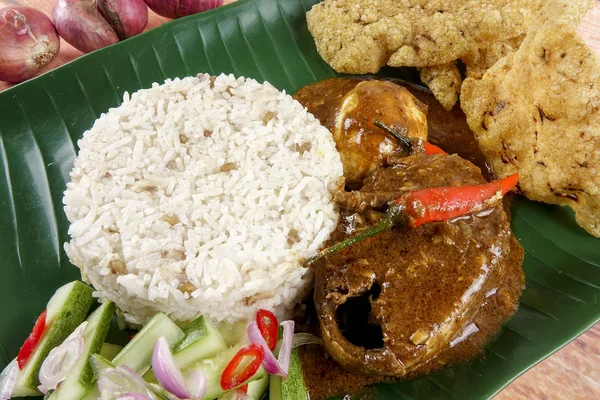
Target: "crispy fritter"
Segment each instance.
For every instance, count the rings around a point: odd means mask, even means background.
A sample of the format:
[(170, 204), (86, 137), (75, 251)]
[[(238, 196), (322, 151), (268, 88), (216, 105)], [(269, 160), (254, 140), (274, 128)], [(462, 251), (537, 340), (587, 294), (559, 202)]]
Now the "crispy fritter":
[(377, 72), (383, 65), (398, 66), (411, 66), (422, 68), (422, 81), (432, 81), (430, 87), (438, 100), (448, 109), (454, 105), (457, 91), (462, 81), (452, 65), (459, 59), (467, 66), (467, 76), (479, 78), (499, 59), (517, 49), (529, 27), (533, 24), (559, 18), (571, 24), (578, 24), (585, 13), (593, 4), (593, 0), (421, 0), (326, 0), (311, 9), (307, 15), (308, 28), (314, 37), (319, 53), (337, 72), (360, 74)]
[(471, 77), (479, 79), (483, 77), (484, 73), (503, 57), (517, 50), (525, 36), (524, 34), (504, 41), (492, 43), (477, 49), (460, 59), (466, 65), (466, 73), (467, 77)]
[(336, 71), (350, 73), (374, 73), (387, 63), (392, 66), (412, 66), (421, 67), (445, 64), (456, 60), (490, 43), (507, 40), (525, 32), (532, 10), (536, 9), (540, 0), (402, 0), (327, 0), (314, 6), (307, 14), (308, 28), (314, 37), (320, 54)]
[(463, 82), (461, 96), (462, 108), (483, 152), (497, 175), (504, 176), (516, 172), (520, 174), (520, 189), (529, 199), (554, 204), (567, 205), (575, 211), (577, 222), (592, 235), (600, 237), (600, 59), (585, 43), (575, 31), (573, 19), (564, 12), (539, 26), (534, 27), (524, 40), (519, 50), (503, 58), (484, 74), (481, 80), (469, 78)]
[(446, 64), (426, 67), (422, 68), (420, 72), (420, 78), (422, 82), (426, 84), (443, 107), (447, 110), (451, 110), (457, 101), (461, 86), (462, 80), (460, 73), (454, 61)]

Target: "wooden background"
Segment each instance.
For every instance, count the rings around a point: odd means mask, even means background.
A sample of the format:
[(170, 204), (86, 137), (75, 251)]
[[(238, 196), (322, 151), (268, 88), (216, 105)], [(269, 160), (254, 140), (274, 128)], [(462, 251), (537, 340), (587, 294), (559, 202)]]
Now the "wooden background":
[[(533, 368), (517, 379), (497, 395), (493, 400), (589, 400), (600, 399), (600, 322), (591, 329), (571, 343)], [(600, 54), (600, 0), (596, 0), (595, 8), (588, 13), (579, 30), (590, 46)], [(61, 50), (59, 54), (42, 72), (59, 66), (80, 56), (80, 52), (61, 40)], [(0, 7), (12, 5), (25, 5), (34, 7), (50, 15), (54, 0), (0, 0)], [(170, 20), (156, 15), (151, 12), (147, 29), (151, 29)], [(0, 81), (0, 91), (10, 86)], [(225, 0), (226, 4), (236, 0)]]

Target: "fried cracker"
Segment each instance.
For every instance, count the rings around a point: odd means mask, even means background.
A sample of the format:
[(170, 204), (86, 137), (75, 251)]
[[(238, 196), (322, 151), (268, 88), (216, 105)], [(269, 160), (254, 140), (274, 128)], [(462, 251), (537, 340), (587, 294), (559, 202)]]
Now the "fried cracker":
[(525, 36), (524, 34), (507, 40), (493, 43), (481, 47), (461, 58), (461, 61), (466, 65), (466, 76), (480, 79), (488, 69), (492, 67), (495, 63), (503, 57), (517, 50)]
[(519, 185), (522, 192), (532, 200), (569, 206), (575, 211), (577, 222), (592, 235), (600, 237), (600, 60), (575, 31), (573, 20), (564, 14), (540, 20), (541, 26), (535, 26), (524, 40), (519, 50), (503, 58), (487, 71), (481, 80), (467, 78), (462, 84), (461, 103), (470, 127), (474, 132), (484, 154), (499, 177), (519, 172)]
[(420, 79), (429, 87), (436, 98), (447, 111), (451, 110), (457, 101), (462, 81), (460, 73), (454, 61), (446, 64), (422, 68), (420, 72)]
[(453, 66), (458, 59), (466, 65), (467, 76), (481, 78), (487, 69), (501, 58), (517, 49), (531, 24), (560, 19), (564, 22), (577, 25), (594, 0), (569, 1), (565, 0), (345, 0), (327, 0), (314, 6), (307, 14), (308, 28), (314, 37), (319, 53), (337, 72), (358, 74), (375, 73), (384, 65), (399, 66), (412, 66), (421, 68), (422, 80), (431, 82), (430, 89), (447, 110), (455, 103), (461, 80)]
[(314, 6), (307, 14), (308, 28), (314, 37), (319, 53), (336, 71), (348, 73), (375, 73), (386, 63), (392, 66), (413, 66), (420, 67), (440, 65), (452, 62), (490, 43), (507, 40), (525, 32), (532, 12), (538, 7), (539, 0), (402, 0), (327, 0)]

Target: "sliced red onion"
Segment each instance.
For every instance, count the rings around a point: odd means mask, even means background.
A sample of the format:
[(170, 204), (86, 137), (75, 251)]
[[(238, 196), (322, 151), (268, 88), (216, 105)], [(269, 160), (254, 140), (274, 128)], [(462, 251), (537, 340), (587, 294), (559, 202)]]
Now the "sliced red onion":
[(208, 379), (206, 375), (202, 370), (198, 369), (194, 369), (186, 374), (185, 379), (185, 383), (187, 388), (191, 394), (193, 399), (202, 399), (206, 392), (208, 383)]
[(9, 363), (0, 375), (0, 400), (9, 400), (12, 396), (12, 392), (16, 382), (19, 370), (17, 360), (15, 359)]
[(128, 392), (120, 395), (117, 399), (120, 400), (149, 400), (151, 399), (147, 396), (136, 392)]
[(113, 376), (115, 373), (115, 369), (110, 369), (112, 370), (106, 371), (99, 376), (97, 382), (98, 388), (101, 394), (102, 398), (106, 398), (109, 394), (113, 394), (122, 392), (122, 387), (117, 381), (116, 383)]
[(255, 321), (251, 321), (247, 328), (247, 332), (249, 339), (252, 343), (256, 343), (262, 346), (265, 353), (265, 356), (262, 365), (268, 374), (278, 375), (287, 378), (291, 353), (293, 341), (294, 321), (285, 321), (280, 324), (283, 328), (283, 339), (278, 359), (277, 360), (269, 348)]
[(115, 368), (116, 370), (132, 382), (142, 388), (147, 389), (148, 385), (146, 381), (135, 371), (126, 365), (120, 365)]
[(39, 376), (40, 384), (38, 388), (43, 394), (47, 394), (51, 390), (55, 390), (60, 382), (64, 380), (72, 368), (78, 361), (83, 353), (84, 343), (83, 335), (87, 324), (86, 320), (82, 324), (77, 327), (61, 345), (52, 349), (44, 361), (40, 369)]
[(295, 325), (293, 320), (287, 320), (289, 321), (284, 321), (280, 324), (283, 328), (283, 332), (282, 343), (278, 356), (278, 361), (281, 369), (285, 371), (286, 377), (288, 373), (293, 342), (294, 338), (294, 329)]
[[(140, 396), (144, 396), (144, 399), (151, 400), (155, 399), (152, 388), (144, 381), (142, 377), (130, 368), (124, 365), (120, 365), (115, 368), (104, 370), (98, 379), (98, 388), (103, 399), (116, 399), (123, 395), (135, 393)], [(141, 399), (129, 399), (132, 400), (143, 400)]]
[(181, 399), (189, 399), (192, 395), (186, 387), (183, 375), (177, 366), (175, 362), (168, 343), (164, 337), (160, 337), (155, 346), (152, 358), (152, 367), (156, 378), (161, 385), (169, 392)]
[(274, 355), (269, 348), (257, 325), (256, 321), (252, 321), (248, 324), (247, 331), (248, 337), (251, 343), (256, 343), (263, 347), (265, 355), (262, 365), (265, 369), (268, 374), (272, 374), (287, 377), (287, 373), (284, 373), (281, 369), (278, 362)]
[(175, 400), (179, 400), (179, 398), (173, 395), (169, 392), (164, 389), (163, 387), (158, 384), (154, 383), (150, 383), (149, 385), (152, 390), (155, 394), (157, 394), (159, 399)]

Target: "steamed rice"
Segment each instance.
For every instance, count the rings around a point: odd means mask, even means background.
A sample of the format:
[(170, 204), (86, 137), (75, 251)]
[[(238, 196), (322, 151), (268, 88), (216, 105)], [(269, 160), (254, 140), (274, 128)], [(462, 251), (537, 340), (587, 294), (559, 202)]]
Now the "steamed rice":
[(71, 241), (64, 246), (71, 262), (81, 269), (82, 276), (96, 288), (98, 297), (116, 302), (129, 324), (143, 324), (157, 311), (165, 312), (175, 321), (188, 321), (202, 314), (220, 322), (250, 317), (257, 308), (273, 309), (282, 317), (305, 295), (313, 278), (300, 261), (315, 254), (337, 225), (338, 215), (332, 201), (332, 193), (342, 174), (342, 165), (331, 134), (295, 100), (266, 83), (223, 75), (216, 78), (200, 76), (169, 80), (124, 97), (122, 105), (103, 114), (78, 143), (80, 148), (64, 198)]

